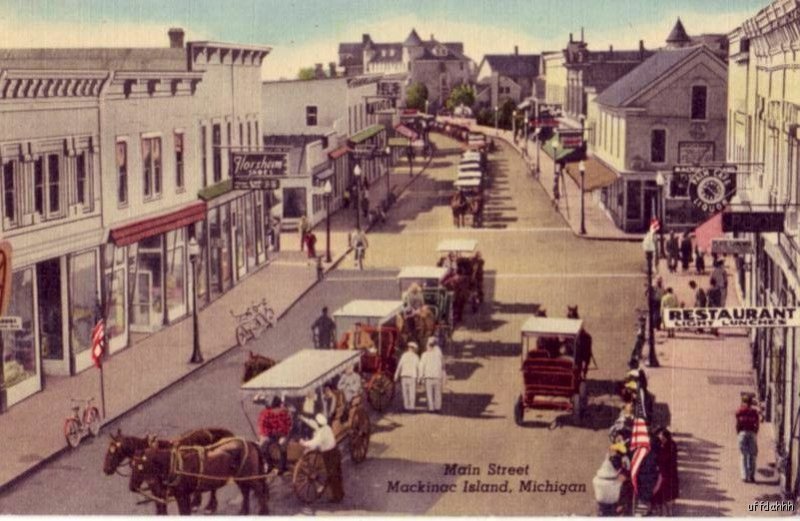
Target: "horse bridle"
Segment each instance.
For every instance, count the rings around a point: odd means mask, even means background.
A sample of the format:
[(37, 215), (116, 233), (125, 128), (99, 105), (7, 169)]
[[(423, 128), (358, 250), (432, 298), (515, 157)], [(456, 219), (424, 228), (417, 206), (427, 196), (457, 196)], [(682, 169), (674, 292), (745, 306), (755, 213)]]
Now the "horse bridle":
[[(126, 464), (130, 467), (132, 464), (132, 460), (130, 457), (126, 456), (119, 461), (115, 467), (115, 474), (124, 477), (130, 477), (130, 474), (127, 475), (122, 473), (119, 469)], [(118, 440), (113, 440), (109, 449), (112, 454), (121, 451), (122, 445)]]

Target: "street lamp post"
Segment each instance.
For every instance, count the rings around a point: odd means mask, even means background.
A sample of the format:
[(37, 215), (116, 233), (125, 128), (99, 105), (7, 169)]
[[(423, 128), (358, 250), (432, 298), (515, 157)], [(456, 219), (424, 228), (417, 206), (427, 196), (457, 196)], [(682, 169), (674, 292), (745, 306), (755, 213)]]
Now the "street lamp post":
[(326, 180), (323, 189), (324, 194), (326, 202), (326, 263), (332, 263), (331, 252), (331, 242), (330, 235), (331, 231), (330, 226), (330, 202), (332, 191), (332, 185), (330, 180)]
[(528, 144), (529, 130), (530, 122), (529, 107), (526, 107), (525, 114), (524, 132), (525, 146), (523, 154), (527, 159), (528, 155)]
[(648, 303), (648, 313), (649, 317), (648, 324), (648, 340), (649, 350), (648, 363), (649, 367), (660, 367), (655, 348), (654, 302), (653, 301), (653, 261), (655, 250), (655, 243), (652, 230), (645, 235), (642, 245), (645, 252), (647, 267), (647, 279), (648, 289), (647, 293)]
[(515, 109), (513, 112), (512, 119), (512, 136), (515, 144), (517, 142), (516, 123), (517, 116), (519, 112)]
[(426, 115), (429, 114), (429, 100), (426, 99), (425, 102), (425, 113)]
[(361, 180), (362, 170), (359, 164), (356, 164), (353, 170), (353, 173), (356, 179), (357, 191), (357, 203), (356, 208), (357, 224), (357, 228), (360, 229), (361, 200)]
[(540, 174), (540, 151), (541, 145), (540, 141), (541, 129), (537, 128), (534, 133), (536, 141), (536, 173), (537, 179)]
[(495, 135), (499, 134), (498, 133), (498, 116), (499, 108), (496, 104), (494, 107), (494, 113), (495, 119), (494, 117), (495, 127)]
[(386, 189), (386, 206), (388, 209), (390, 198), (391, 189), (390, 172), (391, 148), (387, 145), (384, 151), (385, 165)]
[(199, 330), (199, 322), (197, 300), (197, 263), (199, 259), (200, 250), (199, 245), (195, 237), (192, 237), (188, 244), (188, 253), (192, 270), (192, 293), (193, 315), (193, 351), (189, 362), (193, 364), (199, 364), (204, 362), (200, 347)]
[(579, 167), (581, 186), (581, 211), (580, 232), (581, 236), (586, 234), (585, 221), (585, 204), (584, 200), (585, 178), (585, 164), (582, 159), (579, 163)]

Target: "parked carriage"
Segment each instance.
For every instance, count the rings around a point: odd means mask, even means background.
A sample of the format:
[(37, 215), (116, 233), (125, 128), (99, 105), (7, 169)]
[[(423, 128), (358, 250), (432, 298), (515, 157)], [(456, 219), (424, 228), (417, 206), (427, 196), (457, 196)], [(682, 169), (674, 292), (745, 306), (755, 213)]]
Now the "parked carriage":
[[(346, 418), (342, 411), (329, 410), (328, 402), (323, 399), (323, 386), (341, 375), (349, 368), (357, 366), (361, 360), (359, 352), (345, 350), (320, 350), (306, 349), (298, 352), (243, 384), (241, 388), (242, 393), (256, 403), (269, 403), (275, 395), (290, 400), (300, 400), (315, 391), (327, 418), (334, 417), (330, 424), (339, 445), (347, 440), (351, 457), (354, 463), (360, 463), (365, 460), (368, 452), (371, 430), (369, 416), (362, 403), (360, 396), (352, 400)], [(328, 477), (320, 451), (307, 451), (299, 440), (289, 440), (286, 448), (288, 464), (292, 467), (292, 485), (295, 495), (304, 503), (312, 503), (322, 495)], [(270, 459), (275, 462), (280, 457), (277, 444), (269, 446)]]
[(361, 374), (367, 393), (367, 398), (371, 406), (380, 412), (391, 404), (395, 394), (394, 377), (398, 359), (397, 352), (401, 331), (397, 324), (402, 310), (402, 300), (354, 300), (333, 313), (336, 329), (341, 335), (337, 345), (338, 349), (360, 351)]
[(412, 284), (417, 284), (421, 287), (424, 303), (428, 310), (420, 313), (420, 321), (424, 321), (429, 312), (432, 319), (431, 328), (424, 323), (418, 324), (416, 328), (418, 345), (423, 350), (429, 336), (435, 335), (442, 349), (446, 350), (451, 343), (453, 330), (453, 292), (442, 285), (448, 271), (445, 267), (423, 266), (412, 266), (402, 268), (397, 277), (401, 298)]
[(471, 304), (472, 311), (476, 313), (483, 300), (483, 259), (477, 251), (477, 241), (470, 239), (448, 239), (440, 242), (436, 250), (441, 255), (437, 265), (448, 268), (448, 274), (443, 282), (443, 286), (454, 293), (453, 300), (453, 324), (460, 322), (463, 317), (463, 310), (467, 302)]
[(582, 320), (569, 318), (551, 318), (535, 316), (530, 318), (523, 324), (521, 332), (522, 355), (521, 366), (523, 388), (514, 408), (514, 418), (518, 426), (523, 424), (525, 411), (531, 409), (552, 409), (566, 411), (571, 411), (575, 420), (580, 420), (586, 405), (587, 395), (583, 360), (586, 354), (580, 352), (579, 338), (583, 327)]

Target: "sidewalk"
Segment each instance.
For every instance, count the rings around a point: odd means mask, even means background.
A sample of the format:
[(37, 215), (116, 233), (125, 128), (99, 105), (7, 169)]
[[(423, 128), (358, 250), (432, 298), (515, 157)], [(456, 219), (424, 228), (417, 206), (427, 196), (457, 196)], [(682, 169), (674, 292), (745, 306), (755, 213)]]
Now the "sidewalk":
[[(663, 420), (669, 425), (679, 449), (680, 496), (676, 504), (676, 516), (751, 516), (747, 506), (757, 500), (780, 500), (777, 475), (774, 471), (775, 456), (772, 423), (762, 423), (759, 435), (757, 483), (752, 484), (741, 482), (739, 471), (740, 454), (734, 426), (734, 413), (741, 403), (740, 392), (753, 392), (755, 387), (748, 336), (745, 331), (728, 330), (717, 336), (677, 330), (675, 338), (667, 339), (665, 332), (657, 335), (657, 352), (661, 367), (656, 369), (646, 369), (650, 390), (656, 395), (657, 409), (662, 406)], [(680, 301), (690, 308), (694, 302), (694, 295), (688, 284), (692, 279), (700, 286), (707, 288), (709, 275), (696, 275), (694, 271), (670, 274), (663, 260), (658, 275), (662, 277), (665, 288), (672, 287)], [(741, 305), (733, 289), (734, 281), (730, 278), (727, 306)]]
[[(43, 390), (11, 408), (0, 416), (0, 438), (3, 442), (0, 453), (0, 492), (67, 449), (61, 422), (70, 414), (70, 398), (97, 397), (99, 406), (99, 371), (91, 368), (77, 375), (69, 377), (47, 376)], [(299, 239), (296, 232), (281, 234), (281, 252), (271, 253), (269, 263), (251, 274), (247, 278), (199, 312), (199, 333), (202, 353), (206, 364), (236, 347), (235, 330), (236, 322), (228, 310), (240, 313), (247, 304), (266, 298), (279, 319), (317, 283), (316, 263), (299, 251)], [(112, 421), (185, 378), (203, 365), (188, 364), (192, 352), (193, 322), (190, 316), (164, 329), (135, 341), (127, 348), (109, 357), (104, 364), (106, 422)], [(327, 270), (334, 269), (349, 252), (348, 235), (355, 228), (355, 214), (353, 209), (336, 212), (331, 217), (331, 245), (332, 263), (325, 265)], [(401, 163), (390, 176), (391, 188), (399, 195), (417, 178), (431, 160), (415, 162), (413, 178), (408, 175), (408, 163)], [(374, 205), (385, 197), (386, 183), (382, 176), (370, 188), (370, 198)], [(316, 254), (325, 255), (325, 221), (315, 228), (318, 237)]]
[[(581, 192), (580, 186), (573, 178), (565, 173), (561, 178), (560, 199), (558, 210), (575, 234), (588, 239), (601, 240), (641, 241), (643, 235), (627, 233), (619, 229), (602, 209), (595, 203), (591, 192), (585, 192), (584, 209), (586, 235), (580, 235)], [(549, 156), (539, 149), (539, 144), (531, 141), (528, 145), (528, 155), (527, 160), (530, 172), (535, 172), (538, 154), (540, 173), (537, 179), (552, 201), (555, 169), (554, 161)], [(488, 136), (502, 139), (523, 157), (524, 139), (520, 139), (518, 143), (514, 143), (511, 130), (496, 130), (492, 127), (476, 126), (474, 128), (482, 132)]]

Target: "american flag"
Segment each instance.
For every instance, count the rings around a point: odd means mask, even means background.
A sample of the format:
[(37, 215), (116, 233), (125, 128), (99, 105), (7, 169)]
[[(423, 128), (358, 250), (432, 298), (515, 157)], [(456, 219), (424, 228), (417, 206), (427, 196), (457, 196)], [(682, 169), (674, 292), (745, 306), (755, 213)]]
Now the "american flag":
[(647, 422), (645, 418), (643, 401), (640, 397), (635, 403), (634, 420), (630, 448), (633, 453), (633, 457), (631, 463), (631, 478), (635, 493), (638, 493), (638, 474), (643, 462), (651, 450), (651, 445)]
[(93, 362), (97, 368), (101, 368), (102, 364), (102, 357), (105, 350), (105, 336), (104, 319), (100, 318), (95, 325), (92, 331), (92, 338), (91, 357)]

